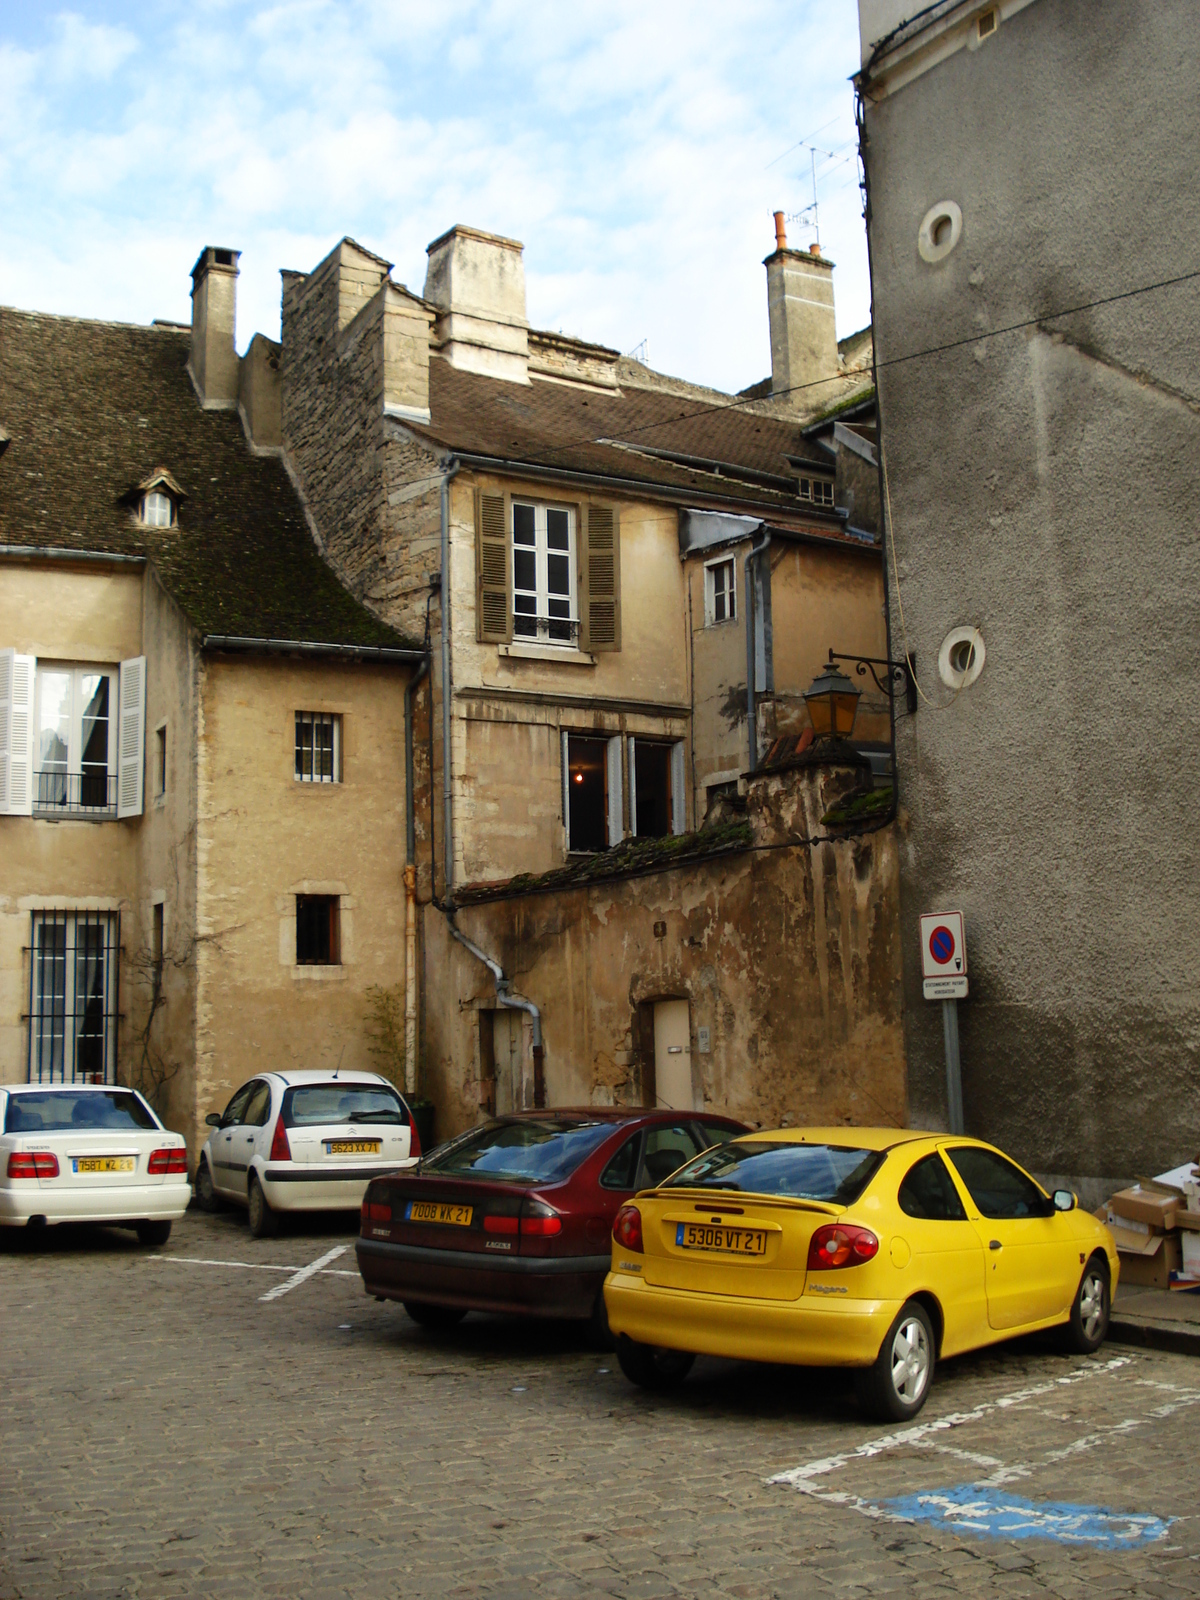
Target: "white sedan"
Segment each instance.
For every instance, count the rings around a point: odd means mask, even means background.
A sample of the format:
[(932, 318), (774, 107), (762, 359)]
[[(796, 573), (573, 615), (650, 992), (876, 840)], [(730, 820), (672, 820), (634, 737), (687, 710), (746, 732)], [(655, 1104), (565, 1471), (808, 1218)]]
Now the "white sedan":
[(140, 1243), (156, 1247), (167, 1243), (173, 1221), (183, 1216), (191, 1198), (184, 1138), (167, 1130), (138, 1092), (114, 1086), (71, 1084), (16, 1084), (0, 1088), (0, 1225), (19, 1226), (85, 1222), (135, 1226)]
[(196, 1175), (196, 1196), (202, 1210), (217, 1210), (223, 1200), (247, 1206), (250, 1231), (257, 1238), (274, 1232), (279, 1211), (359, 1210), (368, 1181), (416, 1165), (421, 1147), (408, 1105), (388, 1080), (374, 1073), (264, 1072), (240, 1087), (222, 1113), (210, 1112), (206, 1120), (212, 1130), (200, 1154)]

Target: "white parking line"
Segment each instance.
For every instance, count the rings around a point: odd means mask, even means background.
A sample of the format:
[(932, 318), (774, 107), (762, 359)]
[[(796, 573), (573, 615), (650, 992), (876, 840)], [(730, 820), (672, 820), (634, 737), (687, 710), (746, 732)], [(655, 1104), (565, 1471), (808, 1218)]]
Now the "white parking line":
[[(177, 1264), (252, 1270), (262, 1270), (294, 1274), (298, 1269), (296, 1265), (268, 1264), (206, 1258), (183, 1257), (175, 1255), (151, 1254), (144, 1259)], [(359, 1272), (345, 1269), (330, 1268), (321, 1270), (321, 1275), (360, 1278)]]
[(288, 1293), (328, 1267), (330, 1263), (344, 1254), (349, 1247), (345, 1245), (338, 1245), (306, 1266), (301, 1268), (286, 1280), (259, 1297), (260, 1301), (267, 1302), (272, 1301)]
[(1103, 1363), (1090, 1363), (1054, 1380), (1011, 1393), (991, 1402), (985, 1402), (967, 1412), (955, 1413), (865, 1442), (849, 1452), (816, 1460), (774, 1475), (766, 1481), (773, 1484), (786, 1484), (806, 1492), (810, 1481), (835, 1471), (853, 1460), (871, 1457), (895, 1449), (922, 1445), (931, 1436), (974, 1422), (995, 1411), (1004, 1410), (1097, 1375), (1106, 1375), (1131, 1363), (1132, 1357), (1115, 1357)]

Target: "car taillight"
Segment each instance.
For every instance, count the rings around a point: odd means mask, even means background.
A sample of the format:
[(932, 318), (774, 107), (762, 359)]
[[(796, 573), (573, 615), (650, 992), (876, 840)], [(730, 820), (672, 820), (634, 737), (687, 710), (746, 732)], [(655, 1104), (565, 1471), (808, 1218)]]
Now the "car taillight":
[(517, 1216), (493, 1215), (486, 1215), (483, 1220), (483, 1228), (486, 1233), (495, 1234), (514, 1235), (518, 1233), (518, 1220)]
[(409, 1156), (419, 1158), (422, 1154), (422, 1147), (417, 1127), (410, 1108), (406, 1104), (406, 1110), (408, 1114), (408, 1125), (410, 1133), (410, 1145)]
[(811, 1235), (807, 1265), (809, 1271), (829, 1270), (857, 1265), (870, 1260), (878, 1253), (879, 1239), (866, 1228), (851, 1224), (838, 1223), (821, 1226)]
[(153, 1151), (149, 1158), (147, 1170), (150, 1175), (187, 1174), (187, 1153), (185, 1148), (163, 1148)]
[(291, 1154), (286, 1129), (281, 1115), (275, 1126), (269, 1157), (270, 1161), (291, 1161)]
[(10, 1154), (7, 1166), (7, 1177), (12, 1178), (53, 1178), (59, 1176), (59, 1164), (56, 1156), (49, 1152), (14, 1152)]
[(362, 1223), (390, 1223), (392, 1219), (392, 1209), (390, 1204), (381, 1202), (364, 1199), (361, 1210)]
[(636, 1206), (625, 1205), (618, 1211), (613, 1228), (613, 1238), (620, 1247), (631, 1252), (643, 1253), (642, 1221), (640, 1212)]
[(522, 1236), (531, 1237), (549, 1237), (559, 1235), (563, 1229), (562, 1217), (542, 1202), (531, 1201), (526, 1203), (526, 1208), (520, 1219), (519, 1231)]

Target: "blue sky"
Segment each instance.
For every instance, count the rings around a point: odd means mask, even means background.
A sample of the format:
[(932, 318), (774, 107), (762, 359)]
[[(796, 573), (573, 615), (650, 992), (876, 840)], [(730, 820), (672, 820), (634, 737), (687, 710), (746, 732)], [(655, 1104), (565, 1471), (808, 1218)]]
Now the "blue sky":
[(869, 291), (849, 78), (859, 62), (854, 0), (435, 0), (188, 0), (141, 4), (0, 2), (0, 304), (120, 320), (190, 319), (188, 270), (206, 243), (240, 248), (238, 348), (257, 331), (278, 336), (281, 268), (311, 269), (344, 233), (395, 263), (394, 278), (421, 290), (427, 243), (458, 221), (524, 241), (530, 322), (629, 350), (645, 339), (652, 366), (722, 388), (740, 388), (770, 371), (763, 259), (773, 247), (772, 210), (789, 212), (789, 241), (805, 247), (814, 237), (801, 211), (813, 199), (808, 139), (829, 154), (817, 157), (822, 250), (834, 261), (840, 335), (869, 320)]

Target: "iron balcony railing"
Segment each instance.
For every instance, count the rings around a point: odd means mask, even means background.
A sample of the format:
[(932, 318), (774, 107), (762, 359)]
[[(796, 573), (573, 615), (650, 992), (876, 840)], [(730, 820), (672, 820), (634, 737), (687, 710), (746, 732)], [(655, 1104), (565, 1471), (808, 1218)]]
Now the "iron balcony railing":
[(578, 643), (581, 624), (579, 619), (559, 617), (543, 617), (521, 612), (513, 612), (513, 640), (524, 639), (532, 642), (571, 645)]
[(96, 818), (115, 817), (117, 813), (117, 777), (103, 770), (72, 773), (59, 770), (41, 770), (34, 773), (33, 812), (44, 817), (74, 815)]

